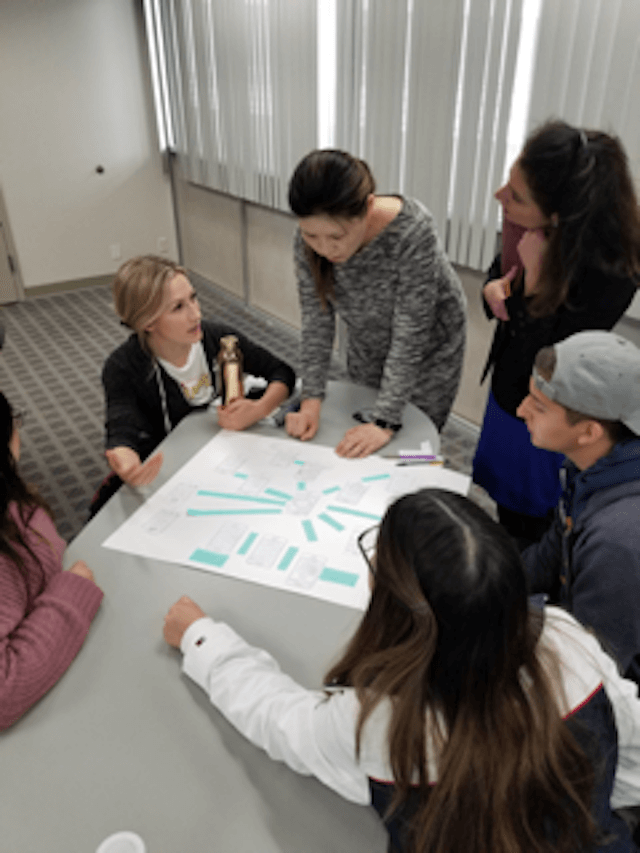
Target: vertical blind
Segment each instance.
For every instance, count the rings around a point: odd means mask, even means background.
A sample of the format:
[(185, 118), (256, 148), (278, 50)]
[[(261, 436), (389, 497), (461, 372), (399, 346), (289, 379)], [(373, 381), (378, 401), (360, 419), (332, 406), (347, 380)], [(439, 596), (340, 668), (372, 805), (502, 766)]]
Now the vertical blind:
[(317, 126), (316, 71), (317, 16), (315, 0), (156, 0), (146, 13), (153, 16), (153, 30), (162, 32), (175, 151), (188, 180), (246, 199), (285, 210), (288, 177), (300, 156), (316, 146)]
[(497, 208), (492, 195), (503, 174), (506, 136), (522, 14), (522, 0), (438, 0), (383, 3), (372, 0), (341, 0), (338, 6), (337, 144), (369, 161), (381, 192), (398, 192), (420, 198), (432, 212), (450, 258), (461, 264), (482, 268), (488, 265), (495, 251)]
[[(494, 253), (499, 211), (492, 195), (505, 173), (507, 135), (526, 0), (336, 0), (335, 135), (332, 143), (369, 161), (382, 194), (397, 192), (418, 198), (431, 209), (446, 250), (454, 263), (486, 269)], [(150, 34), (162, 35), (163, 48), (151, 53), (161, 67), (156, 75), (166, 89), (175, 149), (187, 179), (254, 202), (286, 210), (286, 188), (294, 165), (305, 153), (318, 146), (318, 0), (145, 0)], [(640, 0), (541, 0), (538, 38), (534, 40), (532, 87), (527, 124), (528, 129), (553, 116), (620, 134), (638, 174), (640, 159), (640, 111), (635, 103), (640, 86)]]
[(625, 145), (637, 182), (640, 177), (640, 1), (634, 0), (543, 0), (537, 52), (534, 65), (529, 124), (530, 129), (550, 117), (559, 117), (573, 124), (600, 129), (617, 134)]

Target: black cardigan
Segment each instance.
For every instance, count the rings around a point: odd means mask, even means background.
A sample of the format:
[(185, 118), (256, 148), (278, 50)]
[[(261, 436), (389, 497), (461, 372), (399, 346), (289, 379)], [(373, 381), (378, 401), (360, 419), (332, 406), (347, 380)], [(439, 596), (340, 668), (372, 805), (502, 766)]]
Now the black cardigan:
[[(516, 287), (506, 302), (509, 321), (498, 321), (489, 355), (482, 376), (483, 381), (492, 366), (493, 370), (491, 386), (496, 401), (503, 410), (514, 416), (517, 408), (528, 392), (529, 380), (537, 352), (542, 348), (560, 341), (579, 331), (593, 329), (610, 330), (628, 308), (636, 291), (637, 282), (629, 278), (615, 278), (595, 268), (587, 268), (570, 289), (568, 299), (552, 315), (533, 319), (528, 312), (522, 286)], [(499, 254), (489, 269), (485, 282), (502, 277)], [(494, 317), (485, 301), (485, 311), (490, 319)]]
[[(108, 357), (103, 367), (102, 380), (106, 397), (106, 449), (123, 446), (133, 448), (142, 459), (146, 458), (166, 436), (163, 411), (158, 384), (151, 357), (141, 348), (137, 335), (133, 334)], [(292, 392), (295, 382), (295, 374), (291, 367), (266, 350), (232, 329), (211, 321), (202, 321), (205, 356), (215, 383), (214, 368), (222, 336), (230, 334), (236, 335), (243, 355), (243, 368), (245, 373), (264, 378), (267, 382), (282, 381)], [(160, 376), (165, 390), (168, 413), (172, 428), (196, 408), (186, 400), (177, 382), (158, 364)]]

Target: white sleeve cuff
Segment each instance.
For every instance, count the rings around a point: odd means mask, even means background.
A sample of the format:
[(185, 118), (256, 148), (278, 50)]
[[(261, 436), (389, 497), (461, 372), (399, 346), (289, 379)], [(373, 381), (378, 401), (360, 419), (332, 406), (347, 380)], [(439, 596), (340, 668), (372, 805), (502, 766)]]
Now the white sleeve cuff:
[(198, 619), (191, 623), (182, 636), (180, 644), (180, 649), (183, 655), (187, 655), (191, 650), (199, 649), (208, 644), (210, 640), (215, 632), (215, 624), (210, 617), (205, 616)]

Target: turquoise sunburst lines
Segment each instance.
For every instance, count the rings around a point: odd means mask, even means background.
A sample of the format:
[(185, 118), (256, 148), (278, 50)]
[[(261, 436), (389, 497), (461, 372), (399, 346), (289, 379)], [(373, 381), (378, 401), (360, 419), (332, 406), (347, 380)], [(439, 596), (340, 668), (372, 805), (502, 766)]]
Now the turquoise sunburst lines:
[(306, 519), (301, 522), (303, 530), (308, 541), (310, 542), (314, 542), (318, 541), (318, 537), (315, 531), (314, 525), (311, 520)]
[[(245, 505), (240, 507), (228, 506), (217, 508), (188, 508), (185, 514), (189, 517), (236, 515), (270, 515), (281, 514), (287, 501), (281, 498), (283, 493), (280, 493), (280, 497), (266, 497), (228, 492), (215, 491), (207, 489), (201, 489), (196, 492), (199, 497), (241, 502)], [(249, 507), (250, 503), (261, 504), (259, 508)]]
[(277, 566), (277, 570), (283, 571), (287, 570), (290, 566), (293, 560), (299, 552), (299, 548), (296, 546), (289, 546), (280, 560)]
[(238, 550), (238, 555), (243, 555), (247, 554), (253, 544), (258, 537), (258, 533), (252, 531), (246, 538)]
[(338, 521), (325, 513), (322, 513), (317, 517), (326, 524), (330, 526), (334, 529), (338, 531), (342, 531), (345, 529), (343, 524)]
[(278, 515), (283, 513), (282, 509), (257, 509), (253, 508), (231, 509), (199, 509), (189, 508), (185, 514), (189, 517), (216, 516), (247, 515)]
[(277, 498), (283, 503), (285, 503), (293, 498), (291, 494), (272, 488), (265, 489), (265, 494), (271, 495), (272, 497)]
[(356, 510), (349, 507), (336, 505), (329, 505), (326, 507), (327, 511), (342, 513), (360, 518), (370, 519), (376, 521), (380, 521), (382, 517), (380, 514), (371, 513), (359, 510)]
[[(287, 500), (281, 499), (267, 498), (258, 496), (224, 492), (220, 492), (208, 490), (198, 490), (197, 496), (217, 498), (227, 500), (236, 500), (284, 506)], [(275, 494), (275, 490), (266, 490), (266, 493), (270, 493)], [(285, 493), (279, 493), (281, 497)]]
[(332, 494), (340, 491), (341, 487), (337, 485), (330, 487), (323, 490), (323, 494), (328, 495), (328, 494)]

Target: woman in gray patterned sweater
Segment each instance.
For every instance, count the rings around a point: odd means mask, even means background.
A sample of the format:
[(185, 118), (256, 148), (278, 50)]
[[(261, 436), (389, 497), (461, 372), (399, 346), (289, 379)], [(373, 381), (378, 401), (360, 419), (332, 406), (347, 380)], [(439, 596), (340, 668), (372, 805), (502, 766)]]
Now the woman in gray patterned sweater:
[(348, 328), (347, 363), (350, 378), (356, 383), (380, 389), (369, 422), (349, 429), (335, 450), (343, 457), (364, 457), (382, 448), (400, 427), (403, 407), (409, 400), (430, 416), (437, 428), (441, 429), (451, 408), (459, 383), (465, 342), (466, 304), (461, 285), (438, 240), (431, 214), (420, 202), (402, 197), (375, 195), (375, 181), (366, 163), (340, 150), (322, 150), (309, 153), (296, 167), (289, 186), (289, 203), (300, 224), (295, 240), (295, 258), (302, 317), (301, 369), (303, 384), (301, 411), (287, 415), (287, 433), (304, 441), (316, 433), (327, 379), (337, 312)]

